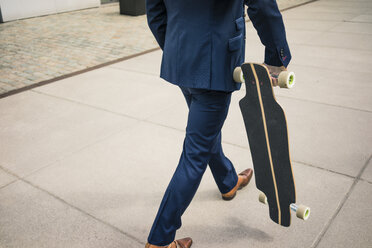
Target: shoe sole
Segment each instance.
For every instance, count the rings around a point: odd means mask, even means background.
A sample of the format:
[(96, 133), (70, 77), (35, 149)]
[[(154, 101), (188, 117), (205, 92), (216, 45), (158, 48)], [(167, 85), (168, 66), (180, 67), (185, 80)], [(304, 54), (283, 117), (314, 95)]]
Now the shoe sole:
[(230, 201), (235, 198), (236, 194), (236, 191), (232, 197), (228, 197), (222, 196), (222, 199), (226, 201)]

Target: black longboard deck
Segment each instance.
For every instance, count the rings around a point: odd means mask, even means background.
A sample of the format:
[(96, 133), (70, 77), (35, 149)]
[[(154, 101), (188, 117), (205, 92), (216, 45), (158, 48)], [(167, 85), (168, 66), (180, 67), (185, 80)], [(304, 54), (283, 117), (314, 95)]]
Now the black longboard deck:
[(280, 105), (276, 101), (272, 87), (270, 76), (268, 71), (265, 66), (258, 64), (246, 63), (241, 66), (245, 80), (246, 88), (246, 96), (240, 100), (239, 104), (242, 113), (247, 134), (252, 157), (255, 173), (256, 187), (266, 195), (269, 207), (269, 214), (271, 219), (275, 222), (283, 226), (290, 226), (291, 221), (290, 204), (296, 202), (296, 197), (295, 186), (291, 164), (289, 150), (288, 137), (286, 119), (284, 112)]

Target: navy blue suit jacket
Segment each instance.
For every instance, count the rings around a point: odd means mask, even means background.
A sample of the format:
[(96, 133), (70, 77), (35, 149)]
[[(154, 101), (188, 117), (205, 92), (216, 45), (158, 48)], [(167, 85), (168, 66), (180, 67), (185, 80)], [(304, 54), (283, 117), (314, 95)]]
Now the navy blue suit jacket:
[(241, 84), (233, 82), (233, 71), (236, 66), (240, 66), (244, 62), (245, 50), (245, 31), (244, 4), (248, 5), (248, 15), (257, 31), (260, 38), (265, 47), (265, 63), (275, 66), (287, 66), (291, 58), (290, 50), (288, 46), (282, 17), (275, 0), (146, 0), (146, 7), (148, 24), (159, 45), (163, 51), (161, 70), (161, 77), (167, 81), (180, 86), (225, 91), (239, 90)]

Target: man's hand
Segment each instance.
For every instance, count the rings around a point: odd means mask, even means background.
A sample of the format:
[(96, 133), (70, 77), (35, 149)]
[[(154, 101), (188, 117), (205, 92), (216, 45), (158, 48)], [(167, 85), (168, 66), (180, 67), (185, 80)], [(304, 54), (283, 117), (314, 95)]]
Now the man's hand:
[(284, 71), (288, 70), (283, 66), (280, 67), (274, 66), (269, 65), (264, 63), (264, 65), (268, 68), (272, 81), (272, 85), (274, 86), (278, 86), (278, 78), (279, 74), (283, 71)]

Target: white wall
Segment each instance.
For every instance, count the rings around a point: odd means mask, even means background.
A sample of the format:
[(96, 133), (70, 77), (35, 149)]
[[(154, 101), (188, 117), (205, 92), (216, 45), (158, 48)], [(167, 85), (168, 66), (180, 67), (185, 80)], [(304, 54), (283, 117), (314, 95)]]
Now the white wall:
[(0, 0), (0, 6), (4, 22), (19, 19), (38, 16), (63, 12), (68, 11), (100, 6), (100, 0)]
[(100, 5), (101, 1), (102, 0), (53, 0), (55, 1), (56, 8), (57, 12), (62, 12), (74, 10), (87, 8), (92, 7), (96, 7)]

